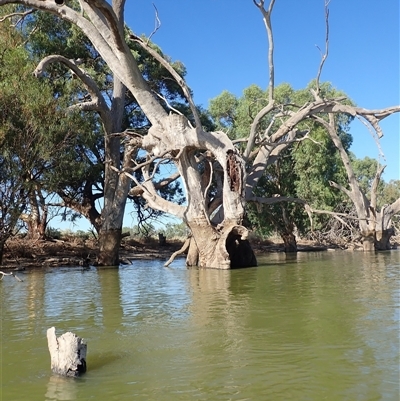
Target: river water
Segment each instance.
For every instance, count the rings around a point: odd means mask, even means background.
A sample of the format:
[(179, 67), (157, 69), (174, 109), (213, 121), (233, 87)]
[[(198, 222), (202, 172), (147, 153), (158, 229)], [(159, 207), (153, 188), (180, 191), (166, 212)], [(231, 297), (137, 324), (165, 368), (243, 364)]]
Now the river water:
[[(115, 269), (58, 268), (21, 273), (22, 283), (6, 276), (0, 284), (1, 304), (1, 401), (133, 400), (137, 401), (202, 400), (206, 401), (323, 400), (336, 401), (399, 400), (399, 345), (400, 251), (378, 253), (338, 252), (300, 253), (290, 258), (282, 254), (272, 254), (259, 258), (259, 267), (227, 271), (187, 269), (182, 258), (165, 268), (162, 261), (136, 261), (131, 265)], [(87, 373), (79, 379), (58, 377), (51, 374), (46, 332), (51, 325), (57, 328), (57, 336), (69, 330), (84, 338), (88, 342)]]

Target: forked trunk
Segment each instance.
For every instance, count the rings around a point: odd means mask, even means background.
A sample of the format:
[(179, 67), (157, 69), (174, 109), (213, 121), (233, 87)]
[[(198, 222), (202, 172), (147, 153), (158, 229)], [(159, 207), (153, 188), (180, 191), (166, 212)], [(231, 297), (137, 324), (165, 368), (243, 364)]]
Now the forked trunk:
[(101, 266), (119, 266), (119, 250), (121, 238), (122, 229), (111, 229), (113, 230), (100, 231), (99, 236), (99, 254), (97, 260), (97, 264)]
[(375, 241), (375, 250), (387, 250), (391, 249), (390, 238), (395, 234), (392, 222), (392, 216), (400, 212), (400, 198), (390, 205), (386, 205), (382, 207), (380, 211), (376, 215)]

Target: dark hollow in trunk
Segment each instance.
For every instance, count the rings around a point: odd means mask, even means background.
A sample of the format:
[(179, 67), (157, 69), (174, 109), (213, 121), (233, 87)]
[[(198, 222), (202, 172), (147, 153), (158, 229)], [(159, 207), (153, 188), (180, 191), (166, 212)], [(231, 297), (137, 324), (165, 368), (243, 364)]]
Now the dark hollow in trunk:
[(387, 250), (391, 249), (390, 243), (390, 239), (394, 234), (394, 230), (391, 226), (391, 228), (382, 231), (378, 231), (376, 232), (375, 241), (375, 249), (378, 250)]
[(257, 261), (254, 253), (250, 244), (248, 240), (242, 240), (240, 236), (231, 232), (228, 236), (226, 242), (226, 248), (229, 255), (230, 260), (231, 264), (231, 268), (253, 267), (257, 266)]

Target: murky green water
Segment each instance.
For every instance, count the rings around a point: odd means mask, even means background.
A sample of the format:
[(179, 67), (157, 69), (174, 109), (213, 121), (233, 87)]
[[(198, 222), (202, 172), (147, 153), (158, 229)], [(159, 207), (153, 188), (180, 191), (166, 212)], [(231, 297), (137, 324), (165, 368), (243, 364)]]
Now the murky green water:
[[(23, 284), (7, 276), (0, 284), (2, 325), (1, 330), (1, 379), (0, 400), (7, 401), (94, 400), (98, 401), (125, 400), (204, 400), (208, 401), (229, 400), (331, 400), (399, 400), (399, 345), (400, 251), (379, 254), (347, 253), (343, 252), (298, 254), (296, 259), (285, 259), (285, 255), (275, 254), (259, 259), (259, 268), (228, 271), (186, 269), (182, 260), (165, 269), (160, 261), (137, 261), (134, 265), (115, 269), (53, 269), (22, 274)], [(88, 341), (88, 372), (80, 379), (66, 379), (51, 375), (45, 330), (54, 325), (58, 335), (71, 330)]]

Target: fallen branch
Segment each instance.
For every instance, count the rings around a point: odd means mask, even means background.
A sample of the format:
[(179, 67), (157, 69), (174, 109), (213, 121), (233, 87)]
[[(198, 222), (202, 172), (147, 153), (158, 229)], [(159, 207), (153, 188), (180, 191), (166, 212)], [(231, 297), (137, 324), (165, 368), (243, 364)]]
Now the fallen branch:
[(187, 238), (181, 249), (180, 249), (172, 254), (170, 258), (164, 265), (164, 267), (168, 267), (174, 260), (177, 256), (184, 253), (189, 247), (191, 239), (191, 237), (190, 237), (188, 238)]
[(2, 280), (4, 276), (13, 276), (17, 281), (22, 282), (24, 281), (21, 279), (12, 272), (8, 273), (6, 273), (2, 271), (0, 271), (1, 276), (0, 281)]

